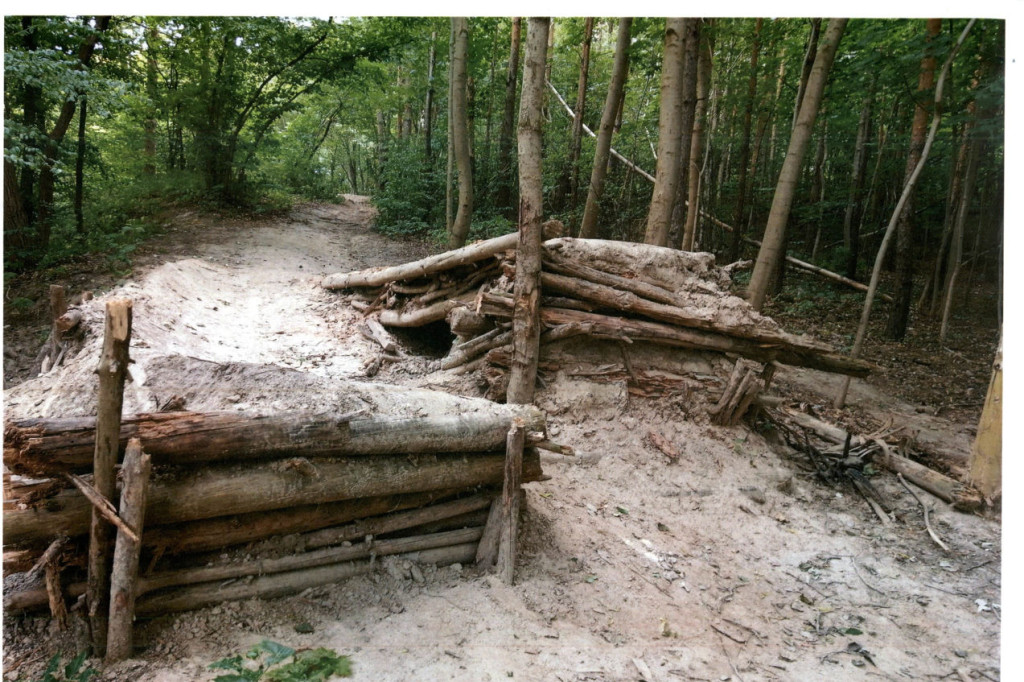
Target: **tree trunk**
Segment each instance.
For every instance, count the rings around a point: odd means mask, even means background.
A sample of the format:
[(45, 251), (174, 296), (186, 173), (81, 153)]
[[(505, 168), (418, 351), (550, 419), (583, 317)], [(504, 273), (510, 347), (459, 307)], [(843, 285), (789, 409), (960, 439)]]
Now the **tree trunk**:
[(688, 179), (690, 170), (691, 146), (696, 111), (697, 97), (698, 48), (700, 40), (700, 31), (701, 19), (691, 18), (687, 20), (684, 49), (682, 80), (682, 109), (680, 139), (679, 160), (680, 167), (675, 200), (671, 214), (669, 235), (667, 245), (671, 244), (680, 247), (684, 237), (686, 218), (686, 206), (689, 189)]
[(156, 50), (159, 37), (155, 18), (148, 16), (145, 20), (147, 28), (146, 33), (146, 77), (147, 115), (144, 122), (143, 169), (143, 174), (147, 176), (155, 176), (156, 164), (156, 142), (158, 109), (157, 104), (158, 93), (157, 76), (157, 55)]
[(617, 105), (622, 92), (626, 76), (631, 35), (632, 18), (622, 18), (619, 23), (612, 73), (597, 137), (594, 160), (587, 198), (579, 234), (581, 238), (595, 238), (598, 233), (599, 202), (603, 194), (605, 180)]
[(972, 201), (980, 163), (982, 140), (976, 136), (972, 141), (958, 210), (952, 236), (944, 288), (944, 303), (939, 338), (940, 345), (945, 343), (948, 331), (954, 293), (963, 255), (963, 244), (966, 221)]
[(593, 31), (594, 17), (587, 17), (584, 22), (584, 34), (581, 52), (576, 104), (573, 114), (571, 132), (570, 155), (557, 182), (552, 200), (552, 210), (557, 212), (564, 208), (567, 197), (571, 207), (575, 210), (578, 189), (579, 167), (583, 130), (583, 124)]
[(666, 246), (668, 241), (669, 224), (677, 192), (680, 168), (679, 164), (683, 90), (682, 86), (684, 54), (684, 45), (688, 21), (682, 18), (667, 18), (666, 22), (660, 91), (659, 126), (656, 178), (648, 214), (644, 242), (653, 245)]
[(743, 128), (739, 153), (738, 172), (739, 174), (734, 224), (736, 228), (733, 234), (729, 255), (729, 261), (734, 262), (740, 259), (740, 246), (746, 222), (744, 213), (747, 189), (747, 183), (753, 108), (756, 96), (757, 78), (757, 68), (760, 50), (760, 37), (763, 21), (760, 17), (756, 22), (752, 41), (748, 87), (744, 104)]
[[(912, 299), (915, 256), (913, 206), (913, 193), (907, 199), (897, 225), (896, 268), (898, 283), (895, 302), (891, 309), (886, 328), (886, 335), (893, 340), (902, 340), (906, 335)], [(908, 179), (918, 164), (927, 133), (929, 114), (929, 93), (934, 87), (936, 60), (929, 46), (929, 53), (922, 59), (917, 92), (919, 100), (916, 106), (911, 131), (910, 147), (904, 177)], [(926, 25), (929, 45), (933, 44), (941, 29), (941, 19), (928, 19)]]
[(86, 127), (87, 97), (81, 96), (80, 103), (78, 133), (75, 172), (75, 187), (73, 201), (76, 229), (79, 234), (84, 233), (83, 197), (84, 193), (84, 160), (86, 148)]
[(498, 172), (497, 192), (495, 201), (497, 208), (505, 213), (506, 217), (515, 218), (516, 209), (512, 201), (512, 186), (513, 182), (512, 165), (513, 131), (519, 66), (522, 18), (516, 16), (512, 21), (510, 54), (507, 72), (503, 115), (499, 137)]
[(988, 500), (995, 500), (1001, 497), (1002, 479), (1001, 473), (1002, 453), (1003, 378), (1002, 373), (1002, 338), (996, 352), (991, 379), (972, 449), (969, 467), (969, 480)]
[(787, 153), (779, 178), (764, 236), (750, 284), (748, 294), (751, 305), (758, 311), (762, 309), (767, 292), (769, 280), (778, 260), (784, 257), (783, 246), (787, 224), (802, 164), (835, 54), (847, 22), (847, 19), (831, 19), (825, 32), (824, 43), (818, 51)]
[(812, 18), (810, 31), (802, 67), (801, 75), (794, 103), (792, 118), (792, 126), (795, 130), (799, 112), (807, 86), (808, 81), (816, 58), (821, 22), (822, 24), (822, 18)]
[(688, 201), (685, 227), (680, 248), (687, 251), (692, 251), (694, 247), (697, 217), (699, 209), (699, 196), (701, 184), (701, 161), (704, 145), (704, 133), (705, 121), (708, 105), (708, 96), (711, 78), (713, 42), (710, 35), (713, 19), (707, 19), (708, 24), (700, 33), (697, 78), (696, 108), (692, 135), (688, 179)]
[(513, 360), (507, 394), (508, 403), (531, 403), (534, 395), (539, 348), (540, 326), (540, 286), (543, 201), (542, 168), (542, 131), (543, 119), (541, 110), (550, 18), (530, 18), (529, 23), (518, 138), (520, 189), (519, 214), (519, 230), (514, 287), (513, 336)]
[(436, 31), (431, 32), (428, 62), (428, 74), (427, 78), (428, 84), (424, 112), (424, 131), (425, 155), (428, 166), (432, 165), (433, 156), (432, 147), (433, 108), (434, 88), (434, 73), (436, 61), (435, 41), (436, 41)]
[(468, 19), (464, 17), (451, 18), (454, 47), (450, 71), (451, 85), (451, 125), (454, 155), (458, 173), (458, 209), (451, 227), (448, 243), (451, 249), (461, 247), (465, 242), (469, 231), (473, 207), (473, 191), (470, 143), (470, 130), (468, 124), (467, 85), (467, 64), (469, 33)]
[(867, 148), (870, 141), (872, 126), (872, 112), (874, 101), (875, 79), (873, 79), (869, 93), (865, 99), (860, 114), (854, 154), (848, 202), (844, 215), (843, 233), (844, 237), (844, 245), (848, 252), (845, 277), (856, 279), (857, 265), (860, 239), (859, 228), (863, 213), (864, 193), (864, 181), (868, 155)]

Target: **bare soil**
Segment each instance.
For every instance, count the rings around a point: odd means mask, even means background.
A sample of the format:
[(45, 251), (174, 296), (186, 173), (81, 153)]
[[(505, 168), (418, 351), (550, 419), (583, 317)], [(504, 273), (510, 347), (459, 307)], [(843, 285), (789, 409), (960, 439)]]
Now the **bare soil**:
[[(1001, 528), (998, 519), (959, 513), (923, 492), (935, 530), (952, 549), (947, 553), (928, 538), (918, 503), (887, 473), (872, 479), (895, 507), (895, 523), (884, 527), (853, 489), (826, 487), (806, 471), (806, 461), (780, 454), (751, 427), (717, 428), (683, 396), (646, 400), (629, 394), (625, 385), (565, 372), (547, 376), (536, 402), (548, 412), (552, 437), (577, 449), (574, 459), (551, 455), (543, 463), (550, 480), (527, 485), (516, 585), (510, 587), (467, 566), (418, 568), (387, 561), (379, 572), (283, 599), (229, 603), (138, 624), (138, 657), (102, 671), (103, 680), (213, 680), (210, 662), (245, 650), (265, 637), (296, 648), (324, 646), (352, 656), (355, 679), (722, 680), (1000, 679)], [(268, 409), (338, 404), (344, 397), (330, 391), (339, 379), (362, 381), (363, 366), (377, 351), (357, 330), (360, 315), (316, 284), (324, 274), (410, 260), (428, 252), (424, 243), (391, 241), (369, 230), (370, 207), (359, 198), (342, 205), (303, 205), (286, 217), (255, 222), (176, 216), (142, 265), (108, 294), (135, 299), (135, 324), (145, 345), (131, 348), (146, 376), (136, 376), (126, 409), (150, 409), (177, 393), (193, 409)], [(876, 428), (887, 415), (962, 463), (970, 446), (971, 422), (949, 421), (955, 410), (933, 412), (886, 392), (885, 377), (853, 382), (850, 411), (833, 415), (825, 407), (833, 376), (789, 368), (779, 375), (778, 389), (852, 426)], [(33, 378), (30, 362), (46, 333), (45, 310), (5, 319), (5, 409), (16, 416), (89, 413), (85, 358), (45, 377)], [(79, 616), (68, 633), (54, 633), (45, 617), (4, 618), (4, 679), (36, 679), (54, 652), (71, 658), (86, 642)], [(482, 389), (470, 378), (436, 370), (436, 360), (414, 352), (411, 335), (405, 362), (384, 369), (372, 381), (479, 396)], [(673, 463), (648, 441), (652, 432), (666, 438), (681, 454)], [(103, 289), (84, 266), (74, 287)], [(89, 315), (101, 314), (100, 299), (88, 306)]]

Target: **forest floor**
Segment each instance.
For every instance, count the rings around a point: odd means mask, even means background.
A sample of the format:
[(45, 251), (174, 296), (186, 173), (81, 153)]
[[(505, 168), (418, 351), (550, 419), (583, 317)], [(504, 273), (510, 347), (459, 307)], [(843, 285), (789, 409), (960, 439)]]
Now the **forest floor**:
[[(138, 624), (138, 657), (103, 671), (103, 680), (213, 680), (209, 664), (268, 638), (295, 648), (324, 646), (351, 656), (355, 679), (697, 680), (1000, 679), (1001, 526), (999, 517), (959, 513), (922, 492), (933, 508), (932, 525), (951, 550), (941, 550), (926, 534), (918, 502), (887, 473), (872, 480), (895, 507), (895, 523), (884, 527), (852, 489), (826, 487), (746, 424), (731, 428), (710, 426), (702, 407), (675, 399), (639, 399), (620, 385), (558, 374), (538, 391), (537, 403), (548, 412), (551, 437), (576, 449), (576, 458), (546, 457), (547, 481), (527, 484), (516, 585), (510, 587), (469, 567), (426, 567), (413, 580), (400, 566), (284, 599), (229, 603)], [(358, 380), (374, 349), (356, 330), (360, 315), (316, 283), (324, 274), (411, 260), (429, 251), (423, 243), (393, 241), (370, 230), (370, 206), (358, 198), (343, 205), (301, 204), (287, 216), (249, 220), (185, 213), (169, 216), (163, 233), (139, 250), (134, 271), (115, 279), (100, 260), (67, 267), (60, 275), (73, 294), (83, 289), (137, 296), (136, 324), (173, 318), (165, 351), (196, 362), (284, 368), (320, 377)], [(843, 414), (826, 407), (837, 378), (807, 370), (784, 369), (775, 389), (861, 431), (874, 430), (890, 416), (955, 469), (967, 456), (988, 380), (995, 322), (956, 318), (950, 342), (940, 349), (930, 331), (912, 328), (908, 344), (869, 344), (868, 358), (882, 366), (882, 372), (852, 384), (850, 406)], [(5, 296), (4, 353), (5, 407), (19, 413), (35, 405), (57, 411), (63, 402), (33, 392), (33, 361), (48, 328), (43, 277), (10, 280)], [(5, 618), (3, 638), (4, 679), (36, 679), (54, 652), (69, 658), (85, 645), (80, 624), (67, 633), (53, 633), (46, 618)], [(798, 281), (791, 306), (770, 310), (790, 332), (812, 331), (825, 341), (847, 345), (859, 312), (855, 296), (809, 293), (814, 285)], [(316, 398), (257, 384), (252, 372), (219, 377), (232, 386), (186, 388), (187, 408), (300, 407)], [(401, 336), (406, 362), (384, 368), (374, 381), (480, 395), (473, 381), (440, 371), (414, 336)], [(652, 432), (670, 441), (681, 455), (671, 462), (648, 442)]]

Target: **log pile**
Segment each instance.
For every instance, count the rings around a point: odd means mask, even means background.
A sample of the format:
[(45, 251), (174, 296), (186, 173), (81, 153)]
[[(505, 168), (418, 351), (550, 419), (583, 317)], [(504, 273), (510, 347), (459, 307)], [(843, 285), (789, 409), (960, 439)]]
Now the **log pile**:
[[(755, 312), (745, 301), (728, 293), (730, 281), (726, 270), (715, 266), (712, 254), (685, 252), (654, 246), (613, 241), (553, 238), (543, 244), (541, 369), (556, 343), (577, 336), (623, 344), (645, 343), (699, 352), (717, 353), (764, 363), (776, 362), (863, 377), (872, 369), (868, 363), (843, 356), (821, 342), (784, 332), (774, 321)], [(515, 233), (410, 263), (328, 276), (322, 283), (327, 289), (351, 291), (354, 305), (368, 318), (390, 327), (419, 327), (445, 319), (458, 340), (441, 363), (441, 369), (480, 370), (491, 386), (487, 397), (501, 399), (511, 351), (512, 286), (515, 270)], [(632, 380), (631, 390), (648, 392), (633, 367), (624, 368)], [(753, 388), (750, 380), (742, 387), (752, 400)], [(735, 404), (723, 423), (734, 422)]]

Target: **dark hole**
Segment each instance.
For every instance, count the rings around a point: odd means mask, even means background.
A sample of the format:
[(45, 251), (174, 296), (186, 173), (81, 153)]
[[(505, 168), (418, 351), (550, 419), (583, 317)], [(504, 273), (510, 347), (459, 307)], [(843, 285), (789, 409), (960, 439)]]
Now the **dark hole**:
[(392, 327), (387, 329), (401, 345), (411, 354), (431, 358), (441, 358), (447, 355), (451, 349), (454, 337), (447, 322), (441, 320), (416, 328), (400, 328)]

